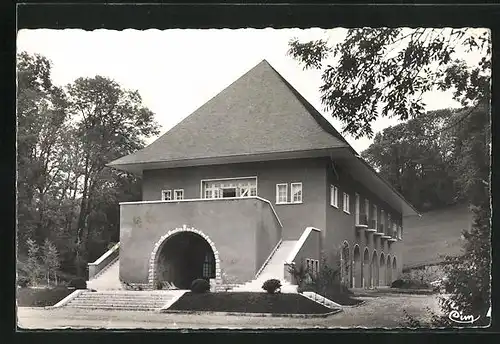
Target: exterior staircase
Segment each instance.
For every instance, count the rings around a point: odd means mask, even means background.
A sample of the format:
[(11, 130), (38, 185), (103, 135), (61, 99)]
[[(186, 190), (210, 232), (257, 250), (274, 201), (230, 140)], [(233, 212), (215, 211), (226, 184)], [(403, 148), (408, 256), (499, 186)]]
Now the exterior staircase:
[(87, 288), (101, 291), (102, 290), (119, 290), (123, 289), (121, 283), (119, 279), (119, 259), (116, 259), (102, 270), (97, 275), (87, 282)]
[(262, 286), (265, 281), (269, 279), (280, 279), (282, 286), (281, 291), (284, 293), (297, 293), (297, 286), (292, 284), (284, 279), (285, 263), (290, 253), (294, 248), (298, 240), (286, 240), (281, 242), (280, 246), (279, 246), (260, 272), (255, 279), (244, 284), (235, 287), (230, 291), (235, 292), (263, 292)]
[(108, 290), (106, 291), (84, 291), (66, 304), (65, 307), (74, 308), (93, 309), (116, 310), (152, 311), (157, 311), (163, 308), (167, 308), (181, 296), (186, 292), (178, 290), (166, 291), (161, 290), (155, 291), (144, 291)]

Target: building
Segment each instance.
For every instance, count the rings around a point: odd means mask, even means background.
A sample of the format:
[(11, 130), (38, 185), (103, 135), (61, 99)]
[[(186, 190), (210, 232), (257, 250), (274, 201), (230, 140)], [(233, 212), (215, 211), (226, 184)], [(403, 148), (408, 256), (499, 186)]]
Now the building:
[(305, 264), (314, 271), (319, 270), (322, 252), (331, 265), (340, 255), (344, 280), (352, 287), (388, 285), (401, 273), (403, 257), (403, 216), (416, 215), (415, 209), (368, 165), (322, 115), (297, 92), (268, 62), (264, 60), (154, 142), (140, 151), (111, 162), (108, 166), (143, 176), (142, 202), (120, 203), (120, 232), (119, 273), (121, 282), (153, 289), (161, 282), (169, 282), (180, 288), (188, 288), (195, 278), (208, 278), (213, 285), (236, 284), (235, 290), (259, 290), (263, 280), (274, 277), (283, 280), (284, 285), (293, 287), (293, 280), (287, 272), (290, 264)]

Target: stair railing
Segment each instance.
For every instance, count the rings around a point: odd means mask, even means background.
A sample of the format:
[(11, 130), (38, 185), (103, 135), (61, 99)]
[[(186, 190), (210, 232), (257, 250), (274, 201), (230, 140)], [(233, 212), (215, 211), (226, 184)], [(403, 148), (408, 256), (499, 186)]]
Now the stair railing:
[(119, 257), (119, 248), (120, 244), (119, 242), (116, 244), (95, 261), (91, 263), (88, 263), (89, 279), (90, 280), (98, 275), (102, 270)]

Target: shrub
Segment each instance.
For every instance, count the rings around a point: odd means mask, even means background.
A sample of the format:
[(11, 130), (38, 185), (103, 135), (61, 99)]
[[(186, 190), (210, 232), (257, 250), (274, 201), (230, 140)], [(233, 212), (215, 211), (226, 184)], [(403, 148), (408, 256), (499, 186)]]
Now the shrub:
[(281, 286), (282, 286), (280, 281), (277, 279), (269, 279), (263, 283), (262, 288), (263, 289), (268, 292), (268, 293), (273, 294), (280, 291)]
[(425, 278), (425, 274), (420, 271), (416, 272), (411, 272), (403, 273), (400, 278), (394, 281), (391, 285), (392, 288), (413, 289), (426, 289), (431, 287), (429, 280), (429, 278)]
[(163, 285), (162, 281), (157, 281), (156, 284), (156, 289), (160, 290), (163, 289)]
[(87, 289), (87, 284), (84, 278), (74, 278), (69, 282), (68, 286), (77, 289)]
[(29, 278), (25, 277), (21, 277), (19, 278), (18, 279), (17, 283), (21, 288), (25, 288), (28, 287), (30, 281)]
[(197, 279), (193, 281), (191, 285), (191, 291), (194, 293), (204, 293), (209, 291), (210, 289), (210, 284), (207, 280), (203, 279)]

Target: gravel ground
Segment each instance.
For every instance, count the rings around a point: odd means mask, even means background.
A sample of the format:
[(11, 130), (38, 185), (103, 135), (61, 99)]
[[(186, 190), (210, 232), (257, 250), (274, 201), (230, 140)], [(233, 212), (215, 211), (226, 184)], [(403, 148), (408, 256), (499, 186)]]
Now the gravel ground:
[(91, 329), (105, 328), (110, 329), (206, 329), (229, 328), (233, 329), (252, 328), (351, 328), (355, 327), (372, 328), (399, 328), (404, 310), (423, 321), (426, 317), (426, 306), (436, 311), (438, 307), (436, 295), (401, 295), (392, 294), (378, 297), (362, 297), (367, 301), (363, 305), (351, 308), (344, 308), (344, 311), (325, 318), (291, 318), (236, 316), (176, 314), (163, 314), (151, 312), (129, 311), (89, 310), (67, 308), (51, 309), (19, 307), (18, 312), (20, 330), (27, 329), (58, 329), (62, 328)]

